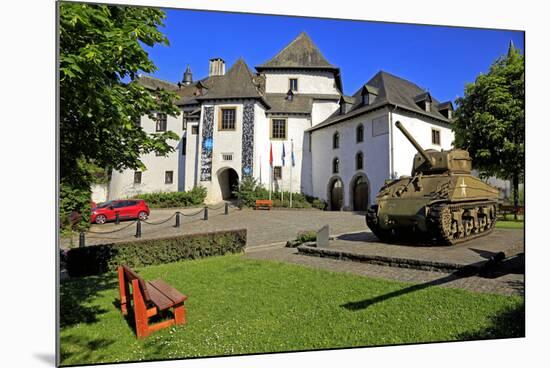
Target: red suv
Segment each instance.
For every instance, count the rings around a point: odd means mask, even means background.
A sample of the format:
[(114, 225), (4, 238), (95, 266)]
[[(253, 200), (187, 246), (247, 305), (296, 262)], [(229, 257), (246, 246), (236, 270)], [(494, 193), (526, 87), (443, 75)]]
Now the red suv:
[(93, 208), (90, 221), (97, 224), (102, 224), (116, 219), (116, 215), (118, 212), (120, 220), (127, 219), (134, 219), (138, 218), (141, 220), (146, 220), (150, 213), (149, 207), (144, 200), (113, 200), (98, 205), (97, 207)]

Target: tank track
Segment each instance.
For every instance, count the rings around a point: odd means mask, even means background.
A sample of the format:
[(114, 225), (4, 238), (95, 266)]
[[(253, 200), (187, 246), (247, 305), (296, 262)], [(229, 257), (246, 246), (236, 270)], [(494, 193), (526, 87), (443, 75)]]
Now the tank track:
[(442, 203), (431, 206), (426, 220), (430, 234), (434, 243), (441, 244), (452, 245), (487, 235), (493, 231), (496, 223), (496, 207), (497, 203), (494, 201), (480, 201), (460, 204), (456, 204)]
[(373, 205), (368, 208), (366, 215), (366, 221), (367, 225), (375, 236), (384, 242), (390, 242), (391, 235), (389, 231), (382, 229), (378, 226), (378, 219), (377, 215), (378, 205)]

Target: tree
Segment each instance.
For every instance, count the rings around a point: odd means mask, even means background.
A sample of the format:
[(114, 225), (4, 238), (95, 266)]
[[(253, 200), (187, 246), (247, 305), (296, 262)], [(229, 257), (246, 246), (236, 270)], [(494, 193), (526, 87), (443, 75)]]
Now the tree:
[(456, 100), (457, 107), (453, 124), (453, 130), (455, 134), (455, 146), (468, 150), (473, 160), (473, 166), (478, 169), (482, 177), (495, 176), (499, 178), (512, 181), (514, 202), (517, 214), (519, 191), (519, 183), (524, 179), (524, 142), (525, 116), (524, 107), (525, 103), (524, 82), (524, 56), (510, 43), (507, 55), (499, 57), (491, 66), (488, 74), (480, 74), (473, 83), (466, 85), (464, 96)]
[(179, 137), (173, 132), (147, 134), (135, 121), (145, 114), (154, 119), (155, 111), (177, 116), (178, 110), (174, 103), (176, 96), (173, 92), (158, 90), (153, 92), (137, 82), (138, 72), (151, 73), (157, 69), (142, 46), (169, 45), (168, 40), (158, 29), (166, 15), (161, 10), (152, 8), (66, 3), (61, 3), (59, 10), (59, 29), (60, 135), (59, 139), (60, 151), (61, 207), (67, 211), (87, 212), (86, 205), (90, 200), (90, 184), (98, 167), (108, 169), (146, 169), (139, 157), (143, 154), (154, 152), (164, 155), (174, 150), (168, 141)]

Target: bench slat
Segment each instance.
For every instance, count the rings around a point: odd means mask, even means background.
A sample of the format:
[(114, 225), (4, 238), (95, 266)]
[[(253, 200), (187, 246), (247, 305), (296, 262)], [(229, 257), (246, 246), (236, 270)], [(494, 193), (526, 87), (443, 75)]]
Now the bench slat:
[(182, 294), (177, 290), (162, 280), (158, 279), (149, 282), (150, 286), (151, 285), (171, 300), (175, 304), (181, 303), (187, 299), (186, 295)]
[(143, 278), (142, 278), (134, 271), (129, 267), (126, 265), (122, 265), (125, 275), (125, 276), (130, 284), (133, 279), (137, 279), (138, 280), (142, 290), (141, 290), (144, 296), (145, 300), (149, 301), (152, 299), (151, 298), (147, 289), (146, 284), (146, 283)]
[(164, 310), (169, 308), (174, 305), (173, 301), (162, 293), (149, 282), (146, 282), (147, 286), (151, 299), (150, 299), (156, 307), (160, 310)]

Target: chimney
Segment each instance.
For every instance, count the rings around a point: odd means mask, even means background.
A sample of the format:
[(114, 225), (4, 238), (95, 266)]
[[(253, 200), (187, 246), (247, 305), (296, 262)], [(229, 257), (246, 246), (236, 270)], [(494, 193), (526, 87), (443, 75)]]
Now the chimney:
[(211, 58), (209, 62), (209, 76), (224, 75), (225, 73), (225, 63), (223, 59), (219, 58)]

